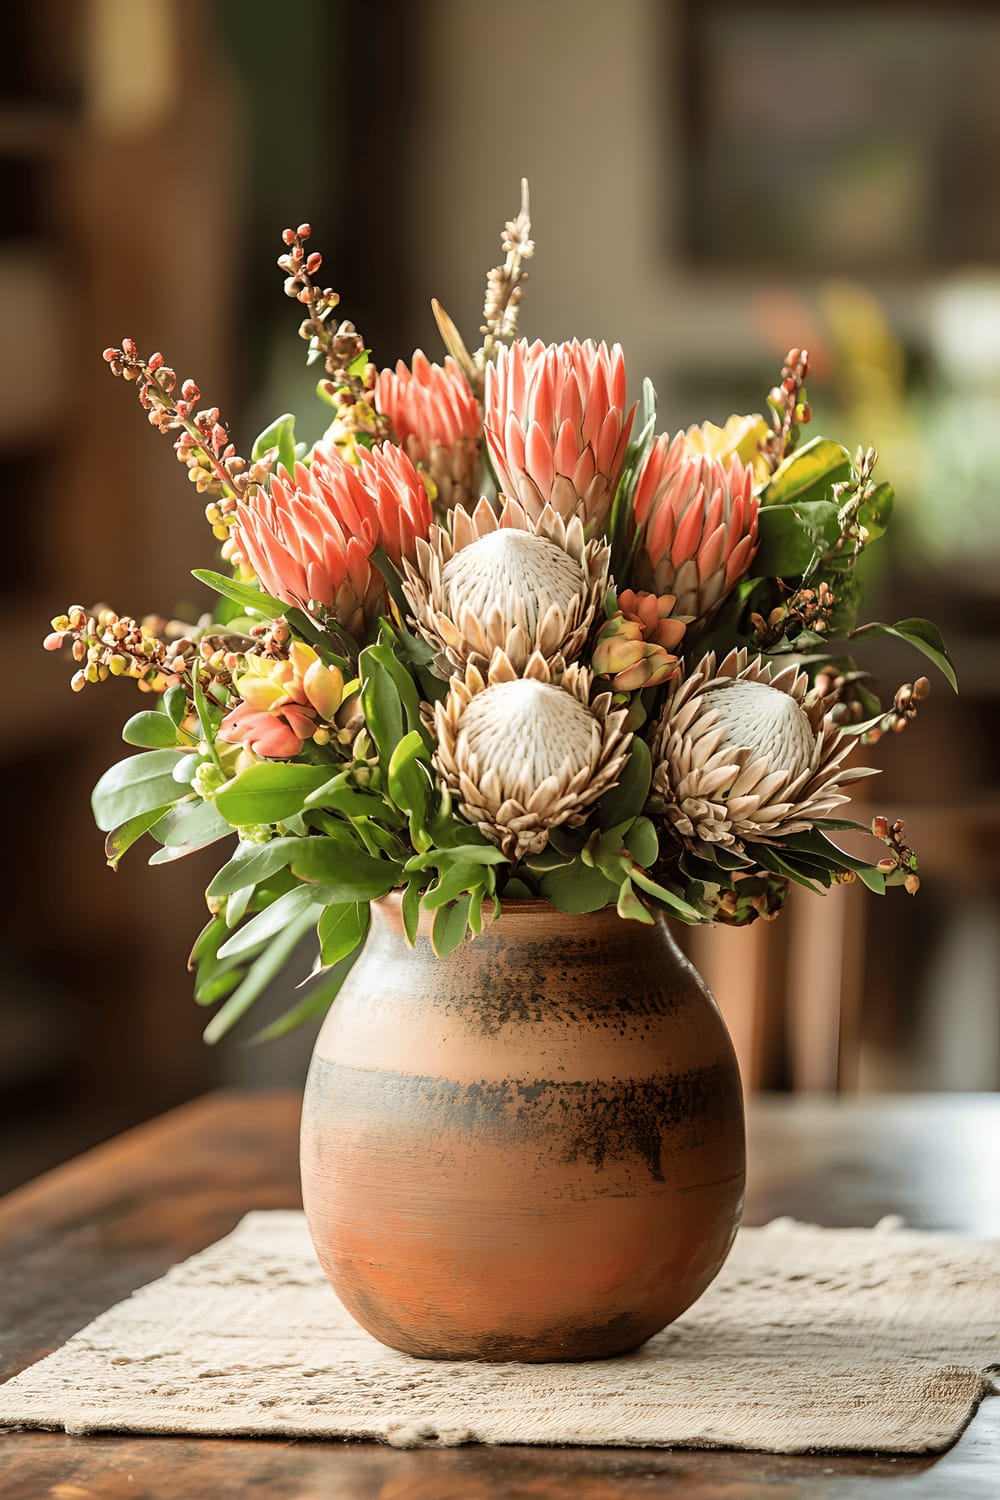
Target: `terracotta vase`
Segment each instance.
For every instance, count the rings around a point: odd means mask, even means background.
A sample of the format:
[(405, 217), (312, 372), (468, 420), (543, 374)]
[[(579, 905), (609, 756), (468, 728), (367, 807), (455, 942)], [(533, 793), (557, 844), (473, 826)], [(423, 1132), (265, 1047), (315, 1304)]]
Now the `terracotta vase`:
[(583, 916), (564, 915), (541, 901), (510, 902), (499, 919), (445, 960), (436, 959), (425, 933), (406, 946), (397, 896), (377, 903), (368, 941), (319, 1035), (307, 1083), (302, 1124), (302, 1174), (305, 1211), (320, 1262), (345, 1306), (365, 1329), (390, 1347), (429, 1358), (544, 1361), (606, 1357), (635, 1348), (682, 1313), (715, 1278), (731, 1246), (742, 1207), (745, 1156), (741, 1086), (733, 1049), (714, 1000), (661, 921), (652, 927), (621, 919), (613, 909)]

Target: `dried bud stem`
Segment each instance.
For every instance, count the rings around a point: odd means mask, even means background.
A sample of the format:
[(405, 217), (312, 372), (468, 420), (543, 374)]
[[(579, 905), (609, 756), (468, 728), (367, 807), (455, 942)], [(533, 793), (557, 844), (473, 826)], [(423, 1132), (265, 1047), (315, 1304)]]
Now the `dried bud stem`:
[(772, 473), (797, 444), (801, 426), (809, 422), (811, 416), (804, 385), (809, 366), (808, 351), (793, 348), (788, 351), (781, 373), (779, 384), (772, 389), (768, 397), (772, 429), (761, 450)]

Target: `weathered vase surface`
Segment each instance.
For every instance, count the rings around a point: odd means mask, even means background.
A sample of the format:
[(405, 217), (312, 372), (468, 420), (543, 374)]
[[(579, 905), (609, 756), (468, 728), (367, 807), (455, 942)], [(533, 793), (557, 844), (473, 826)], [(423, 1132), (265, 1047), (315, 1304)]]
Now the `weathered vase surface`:
[(509, 903), (499, 919), (445, 960), (437, 959), (425, 934), (409, 949), (403, 935), (398, 897), (377, 904), (368, 942), (320, 1032), (307, 1084), (302, 1125), (302, 1173), (305, 1210), (320, 1261), (347, 1310), (376, 1338), (401, 1351), (432, 1358), (543, 1361), (607, 1357), (636, 1347), (685, 1311), (717, 1274), (731, 1246), (742, 1207), (745, 1157), (742, 1094), (733, 1048), (714, 1001), (661, 922), (652, 927), (621, 919), (613, 909), (584, 916), (563, 915), (540, 901)]

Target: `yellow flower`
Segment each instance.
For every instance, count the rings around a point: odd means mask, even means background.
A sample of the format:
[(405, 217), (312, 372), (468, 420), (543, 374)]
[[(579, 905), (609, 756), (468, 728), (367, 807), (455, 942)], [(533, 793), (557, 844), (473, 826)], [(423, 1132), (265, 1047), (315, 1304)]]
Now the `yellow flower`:
[(685, 434), (686, 440), (695, 451), (725, 464), (735, 457), (752, 470), (757, 484), (768, 476), (769, 471), (760, 449), (770, 430), (764, 418), (756, 414), (748, 415), (732, 414), (722, 428), (708, 421), (688, 428)]

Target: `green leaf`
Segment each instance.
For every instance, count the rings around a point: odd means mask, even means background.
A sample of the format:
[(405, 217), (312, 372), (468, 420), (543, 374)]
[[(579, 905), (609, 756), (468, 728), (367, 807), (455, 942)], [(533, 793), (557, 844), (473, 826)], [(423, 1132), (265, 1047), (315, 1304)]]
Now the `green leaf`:
[(409, 946), (413, 947), (417, 935), (421, 903), (422, 887), (417, 877), (413, 876), (408, 882), (403, 893), (401, 904), (402, 916), (405, 936)]
[(222, 816), (235, 827), (253, 824), (269, 824), (284, 821), (302, 811), (308, 795), (329, 780), (329, 767), (279, 762), (261, 762), (250, 767), (216, 793), (215, 803)]
[(207, 745), (210, 757), (219, 771), (223, 770), (221, 759), (215, 743), (217, 733), (223, 719), (223, 709), (208, 702), (199, 676), (196, 671), (193, 675), (193, 700), (202, 736)]
[[(885, 879), (881, 872), (867, 862), (846, 854), (820, 831), (814, 828), (808, 832), (787, 836), (776, 849), (779, 859), (794, 858), (798, 853), (813, 857), (822, 867), (834, 870), (849, 870), (854, 872), (866, 886), (877, 894), (883, 894), (885, 890)], [(748, 846), (746, 851), (759, 861), (761, 853), (761, 845)]]
[(323, 965), (328, 967), (338, 963), (354, 951), (363, 941), (367, 933), (370, 919), (370, 907), (366, 902), (328, 905), (322, 912), (317, 925), (317, 932), (320, 944), (320, 954)]
[(304, 912), (311, 912), (315, 921), (315, 908), (324, 903), (324, 893), (308, 886), (301, 885), (294, 887), (255, 915), (244, 925), (227, 937), (218, 950), (218, 957), (236, 960), (250, 957), (275, 939)]
[(316, 1016), (325, 1014), (339, 993), (356, 960), (357, 954), (351, 954), (323, 974), (323, 979), (312, 985), (304, 997), (275, 1020), (247, 1039), (247, 1045), (256, 1045), (279, 1039)]
[(374, 743), (381, 764), (387, 766), (396, 747), (402, 739), (405, 732), (403, 707), (393, 678), (378, 658), (376, 647), (368, 647), (362, 652), (359, 660), (360, 690), (360, 701), (366, 728)]
[(776, 470), (761, 495), (762, 510), (778, 504), (808, 503), (833, 500), (833, 485), (848, 480), (852, 473), (851, 455), (843, 446), (822, 437), (816, 437), (787, 457)]
[(420, 713), (420, 695), (408, 670), (396, 656), (387, 640), (380, 640), (377, 644), (366, 648), (359, 657), (360, 699), (367, 729), (376, 747), (381, 763), (387, 767), (393, 752), (406, 733), (415, 732), (428, 744)]
[(426, 752), (423, 736), (416, 731), (410, 731), (399, 743), (393, 752), (388, 766), (387, 781), (389, 793), (396, 805), (408, 816), (411, 841), (418, 850), (425, 850), (431, 845), (431, 837), (426, 828), (426, 822), (431, 804), (433, 786), (430, 773), (422, 758)]
[(821, 556), (831, 551), (841, 533), (838, 507), (832, 502), (819, 501), (809, 504), (762, 506), (758, 514), (759, 547), (751, 567), (754, 577), (791, 577), (803, 574), (817, 555)]
[(233, 829), (218, 813), (211, 802), (197, 800), (178, 804), (167, 812), (152, 831), (164, 846), (151, 857), (149, 863), (155, 865), (170, 862), (210, 845), (224, 838), (233, 836)]
[(439, 958), (447, 957), (458, 948), (466, 936), (471, 900), (471, 896), (466, 894), (449, 906), (442, 907), (435, 914), (432, 931), (432, 944), (434, 951)]
[(654, 880), (638, 867), (634, 867), (630, 875), (633, 882), (683, 920), (690, 923), (701, 923), (703, 918), (696, 908), (672, 891)]
[(158, 749), (131, 756), (111, 767), (99, 780), (93, 791), (91, 800), (94, 819), (99, 829), (106, 833), (153, 809), (171, 806), (181, 794), (172, 773), (177, 761), (178, 751)]
[(636, 817), (632, 826), (625, 835), (625, 844), (635, 861), (646, 869), (656, 863), (659, 853), (659, 839), (654, 825), (647, 817)]
[(240, 1019), (287, 962), (299, 942), (313, 925), (315, 907), (309, 906), (283, 928), (251, 966), (242, 982), (208, 1024), (203, 1033), (204, 1041), (212, 1046)]
[(384, 797), (376, 792), (359, 789), (350, 785), (350, 772), (339, 772), (305, 799), (305, 809), (329, 809), (348, 817), (385, 817), (390, 810)]
[(271, 423), (256, 439), (252, 448), (251, 457), (254, 462), (261, 460), (273, 449), (277, 449), (277, 461), (289, 474), (293, 473), (295, 462), (295, 417), (291, 414), (284, 414)]
[(162, 700), (163, 710), (174, 724), (179, 727), (182, 723), (187, 713), (187, 695), (185, 687), (181, 684), (177, 684), (166, 691)]
[(112, 869), (116, 869), (121, 859), (130, 847), (145, 833), (161, 820), (169, 808), (163, 807), (149, 810), (132, 818), (109, 832), (105, 841), (105, 851), (107, 862)]
[(894, 489), (889, 483), (879, 484), (870, 496), (858, 509), (857, 518), (860, 524), (865, 527), (869, 535), (869, 540), (877, 540), (885, 533), (892, 514), (894, 503)]
[(631, 752), (623, 770), (620, 781), (601, 798), (597, 805), (597, 815), (600, 826), (606, 828), (633, 819), (641, 813), (649, 794), (652, 772), (651, 752), (644, 741), (637, 738), (632, 741)]
[(194, 569), (191, 575), (218, 593), (258, 616), (271, 619), (279, 618), (287, 613), (289, 606), (256, 587), (207, 569)]
[(121, 737), (127, 745), (141, 745), (147, 750), (175, 750), (178, 744), (192, 744), (192, 738), (177, 727), (173, 720), (155, 709), (144, 708), (128, 720), (121, 731)]
[(907, 642), (938, 667), (956, 693), (958, 692), (958, 680), (952, 660), (939, 630), (931, 621), (915, 617), (901, 620), (892, 625), (876, 622), (859, 627), (849, 632), (848, 639), (888, 635)]
[(302, 880), (321, 884), (326, 891), (326, 901), (333, 903), (368, 901), (380, 898), (402, 882), (402, 870), (397, 863), (368, 854), (356, 846), (350, 847), (325, 835), (300, 840), (292, 865), (293, 872)]
[(364, 349), (347, 365), (347, 372), (350, 376), (358, 378), (364, 375), (366, 369), (371, 360), (371, 349)]
[(227, 899), (224, 916), (225, 923), (227, 930), (231, 930), (239, 925), (246, 913), (255, 889), (254, 885), (248, 885), (231, 893)]
[(585, 866), (579, 860), (549, 871), (539, 879), (539, 892), (558, 910), (569, 913), (585, 913), (598, 910), (616, 902), (619, 892), (619, 886), (605, 877), (599, 870)]
[[(507, 863), (507, 856), (495, 846), (484, 841), (482, 844), (460, 844), (445, 849), (437, 848), (411, 857), (404, 866), (407, 874), (433, 867), (443, 869), (456, 862), (486, 866)], [(468, 834), (469, 829), (462, 829), (463, 834)]]
[(278, 838), (264, 844), (240, 842), (233, 856), (217, 873), (207, 888), (206, 895), (211, 899), (230, 895), (246, 887), (252, 888), (280, 869), (290, 864), (302, 841), (297, 838)]
[(654, 917), (638, 898), (634, 890), (630, 879), (626, 878), (620, 888), (617, 903), (617, 909), (620, 916), (626, 919), (635, 920), (648, 925), (653, 925)]
[(438, 881), (424, 892), (422, 902), (424, 909), (433, 910), (455, 899), (464, 892), (484, 887), (484, 876), (483, 867), (479, 865), (455, 862), (448, 865), (443, 871)]

